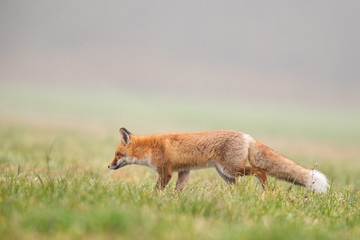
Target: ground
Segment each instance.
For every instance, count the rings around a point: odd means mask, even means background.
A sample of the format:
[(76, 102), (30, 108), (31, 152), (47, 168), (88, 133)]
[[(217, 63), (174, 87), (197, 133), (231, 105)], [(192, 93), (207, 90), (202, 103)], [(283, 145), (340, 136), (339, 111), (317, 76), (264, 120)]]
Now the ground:
[[(360, 130), (360, 115), (349, 110), (318, 109), (278, 105), (274, 107), (257, 103), (240, 103), (230, 99), (220, 102), (212, 100), (195, 99), (185, 100), (168, 96), (154, 97), (129, 93), (122, 94), (91, 92), (85, 93), (69, 90), (50, 92), (45, 89), (26, 87), (2, 86), (0, 101), (0, 239), (100, 239), (114, 237), (121, 239), (342, 239), (356, 239), (360, 234), (360, 165), (359, 158)], [(154, 172), (142, 166), (129, 166), (113, 172), (107, 169), (119, 141), (118, 132), (119, 127), (126, 127), (135, 134), (164, 133), (170, 131), (193, 131), (223, 129), (243, 131), (302, 165), (311, 168), (315, 166), (329, 178), (331, 189), (327, 194), (316, 194), (304, 188), (269, 177), (271, 191), (264, 192), (257, 180), (251, 177), (242, 178), (236, 186), (227, 186), (213, 169), (195, 171), (191, 173), (189, 183), (182, 192), (174, 191), (175, 177), (163, 192), (153, 191), (157, 176)]]

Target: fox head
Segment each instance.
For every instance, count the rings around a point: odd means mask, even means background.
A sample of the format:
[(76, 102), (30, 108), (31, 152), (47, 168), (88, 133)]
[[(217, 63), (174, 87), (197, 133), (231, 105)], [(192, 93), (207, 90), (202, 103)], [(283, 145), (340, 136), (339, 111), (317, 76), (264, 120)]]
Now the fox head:
[(130, 164), (129, 156), (129, 152), (131, 148), (131, 135), (132, 135), (128, 130), (124, 128), (120, 128), (119, 131), (121, 139), (120, 143), (117, 148), (115, 153), (115, 157), (107, 168), (115, 170)]

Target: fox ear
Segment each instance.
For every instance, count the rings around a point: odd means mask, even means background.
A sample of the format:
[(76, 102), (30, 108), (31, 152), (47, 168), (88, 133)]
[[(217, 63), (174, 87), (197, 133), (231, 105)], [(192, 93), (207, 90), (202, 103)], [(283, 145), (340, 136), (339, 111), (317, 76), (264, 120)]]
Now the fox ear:
[(125, 128), (120, 128), (119, 131), (121, 138), (121, 139), (124, 144), (125, 145), (129, 144), (131, 141), (131, 132), (130, 132)]

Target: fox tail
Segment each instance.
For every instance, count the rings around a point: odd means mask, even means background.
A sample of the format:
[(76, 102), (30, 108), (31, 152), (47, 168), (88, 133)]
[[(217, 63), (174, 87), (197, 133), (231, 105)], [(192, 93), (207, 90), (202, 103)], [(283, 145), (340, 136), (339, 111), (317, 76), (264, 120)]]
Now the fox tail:
[(253, 167), (257, 167), (265, 170), (266, 173), (277, 178), (299, 185), (306, 187), (319, 193), (326, 193), (329, 188), (329, 184), (325, 175), (318, 171), (313, 169), (309, 169), (302, 166), (280, 154), (276, 153), (275, 151), (259, 142), (255, 140), (250, 144), (249, 153), (249, 159), (250, 163)]

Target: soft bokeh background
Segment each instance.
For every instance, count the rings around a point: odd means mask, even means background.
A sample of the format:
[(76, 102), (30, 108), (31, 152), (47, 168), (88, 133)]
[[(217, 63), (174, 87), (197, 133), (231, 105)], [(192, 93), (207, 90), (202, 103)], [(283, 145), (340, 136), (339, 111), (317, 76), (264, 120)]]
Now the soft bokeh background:
[[(284, 1), (113, 1), (74, 0), (52, 1), (34, 1), (0, 0), (0, 239), (238, 239), (240, 235), (247, 239), (357, 239), (360, 234), (359, 202), (360, 192), (360, 1)], [(146, 134), (230, 129), (245, 132), (309, 169), (315, 166), (328, 177), (331, 187), (329, 194), (314, 194), (303, 188), (269, 177), (271, 191), (264, 192), (256, 179), (245, 177), (234, 187), (227, 186), (213, 169), (193, 171), (188, 184), (182, 193), (174, 191), (175, 174), (169, 187), (160, 193), (152, 190), (158, 176), (149, 169), (137, 166), (128, 166), (117, 171), (107, 169), (119, 141), (118, 128), (125, 127), (135, 134)]]
[[(119, 127), (126, 127), (136, 134), (229, 129), (247, 132), (266, 144), (310, 167), (317, 162), (321, 163), (320, 168), (332, 177), (339, 175), (335, 170), (344, 168), (357, 172), (360, 137), (360, 80), (360, 28), (359, 1), (208, 1), (79, 1), (0, 1), (0, 119), (2, 128), (50, 129), (47, 137), (49, 143), (58, 136), (50, 130), (65, 130), (90, 133), (113, 139), (112, 146), (117, 145), (117, 131)], [(105, 167), (113, 154), (112, 150), (96, 158), (86, 160)]]
[(309, 1), (291, 2), (283, 0), (273, 2), (263, 1), (181, 1), (176, 3), (167, 1), (63, 1), (56, 3), (45, 1), (16, 1), (1, 1), (0, 16), (1, 81), (15, 84), (40, 85), (53, 89), (60, 86), (76, 87), (83, 91), (93, 88), (104, 91), (129, 92), (153, 95), (175, 94), (182, 98), (190, 96), (207, 97), (216, 100), (232, 97), (238, 101), (245, 100), (268, 103), (272, 101), (318, 105), (356, 106), (360, 99), (360, 60), (359, 1)]

